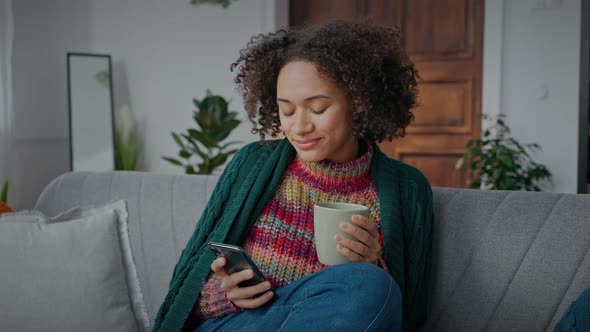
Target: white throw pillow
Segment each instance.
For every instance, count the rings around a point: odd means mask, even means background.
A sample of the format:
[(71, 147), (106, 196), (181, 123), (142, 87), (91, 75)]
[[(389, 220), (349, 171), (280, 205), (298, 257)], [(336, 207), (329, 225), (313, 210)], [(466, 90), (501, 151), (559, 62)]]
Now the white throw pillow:
[(54, 217), (47, 217), (38, 211), (25, 211), (0, 215), (0, 331), (148, 331), (149, 321), (130, 247), (127, 222), (128, 215), (125, 202), (120, 200), (96, 207), (76, 207)]

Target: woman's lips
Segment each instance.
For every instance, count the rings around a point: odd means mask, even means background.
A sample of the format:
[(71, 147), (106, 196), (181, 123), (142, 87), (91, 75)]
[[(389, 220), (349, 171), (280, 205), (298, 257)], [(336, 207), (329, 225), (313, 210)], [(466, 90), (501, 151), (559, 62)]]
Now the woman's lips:
[(314, 139), (296, 140), (294, 140), (294, 141), (297, 147), (301, 150), (310, 150), (314, 148), (319, 142), (321, 139), (322, 138), (318, 138)]

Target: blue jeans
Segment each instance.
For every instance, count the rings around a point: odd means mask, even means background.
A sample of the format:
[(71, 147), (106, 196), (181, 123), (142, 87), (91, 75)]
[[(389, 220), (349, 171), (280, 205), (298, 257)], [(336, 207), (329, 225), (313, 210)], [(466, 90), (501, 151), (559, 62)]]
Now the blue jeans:
[(402, 317), (401, 319), (402, 306), (401, 291), (396, 282), (383, 270), (375, 265), (363, 263), (352, 263), (330, 267), (296, 281), (275, 291), (278, 297), (272, 304), (267, 304), (255, 309), (248, 309), (228, 315), (218, 319), (207, 319), (194, 332), (211, 331), (338, 331), (401, 331)]

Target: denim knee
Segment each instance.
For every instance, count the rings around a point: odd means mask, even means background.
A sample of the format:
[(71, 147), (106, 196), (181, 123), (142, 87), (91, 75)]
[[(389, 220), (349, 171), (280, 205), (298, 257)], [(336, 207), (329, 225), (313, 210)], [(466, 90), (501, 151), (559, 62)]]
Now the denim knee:
[(336, 281), (345, 283), (349, 291), (357, 297), (371, 299), (377, 302), (387, 301), (387, 298), (391, 296), (401, 298), (401, 291), (397, 283), (391, 277), (388, 273), (381, 268), (373, 264), (363, 263), (351, 263), (349, 264), (335, 265), (325, 270), (333, 275)]
[(323, 290), (333, 295), (332, 301), (339, 304), (338, 314), (332, 315), (330, 323), (335, 327), (340, 326), (344, 328), (350, 325), (350, 317), (355, 317), (355, 324), (363, 327), (358, 331), (365, 330), (391, 330), (391, 326), (396, 332), (401, 325), (402, 297), (400, 288), (387, 272), (373, 264), (361, 263), (352, 263), (333, 266), (324, 270), (327, 274), (324, 285), (329, 287)]

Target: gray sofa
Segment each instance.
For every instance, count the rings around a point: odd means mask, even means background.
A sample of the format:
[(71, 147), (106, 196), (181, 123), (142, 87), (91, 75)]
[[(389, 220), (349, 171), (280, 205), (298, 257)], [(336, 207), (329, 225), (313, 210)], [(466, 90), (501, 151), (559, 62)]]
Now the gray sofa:
[[(586, 288), (590, 287), (590, 195), (469, 190), (463, 189), (434, 188), (435, 232), (433, 251), (433, 281), (431, 315), (424, 331), (551, 331), (570, 303)], [(124, 199), (128, 205), (130, 241), (149, 317), (152, 323), (165, 294), (173, 268), (192, 232), (217, 179), (213, 176), (172, 175), (132, 172), (109, 172), (105, 173), (68, 173), (52, 181), (40, 196), (35, 208), (50, 216), (77, 205), (101, 204), (113, 199)]]

